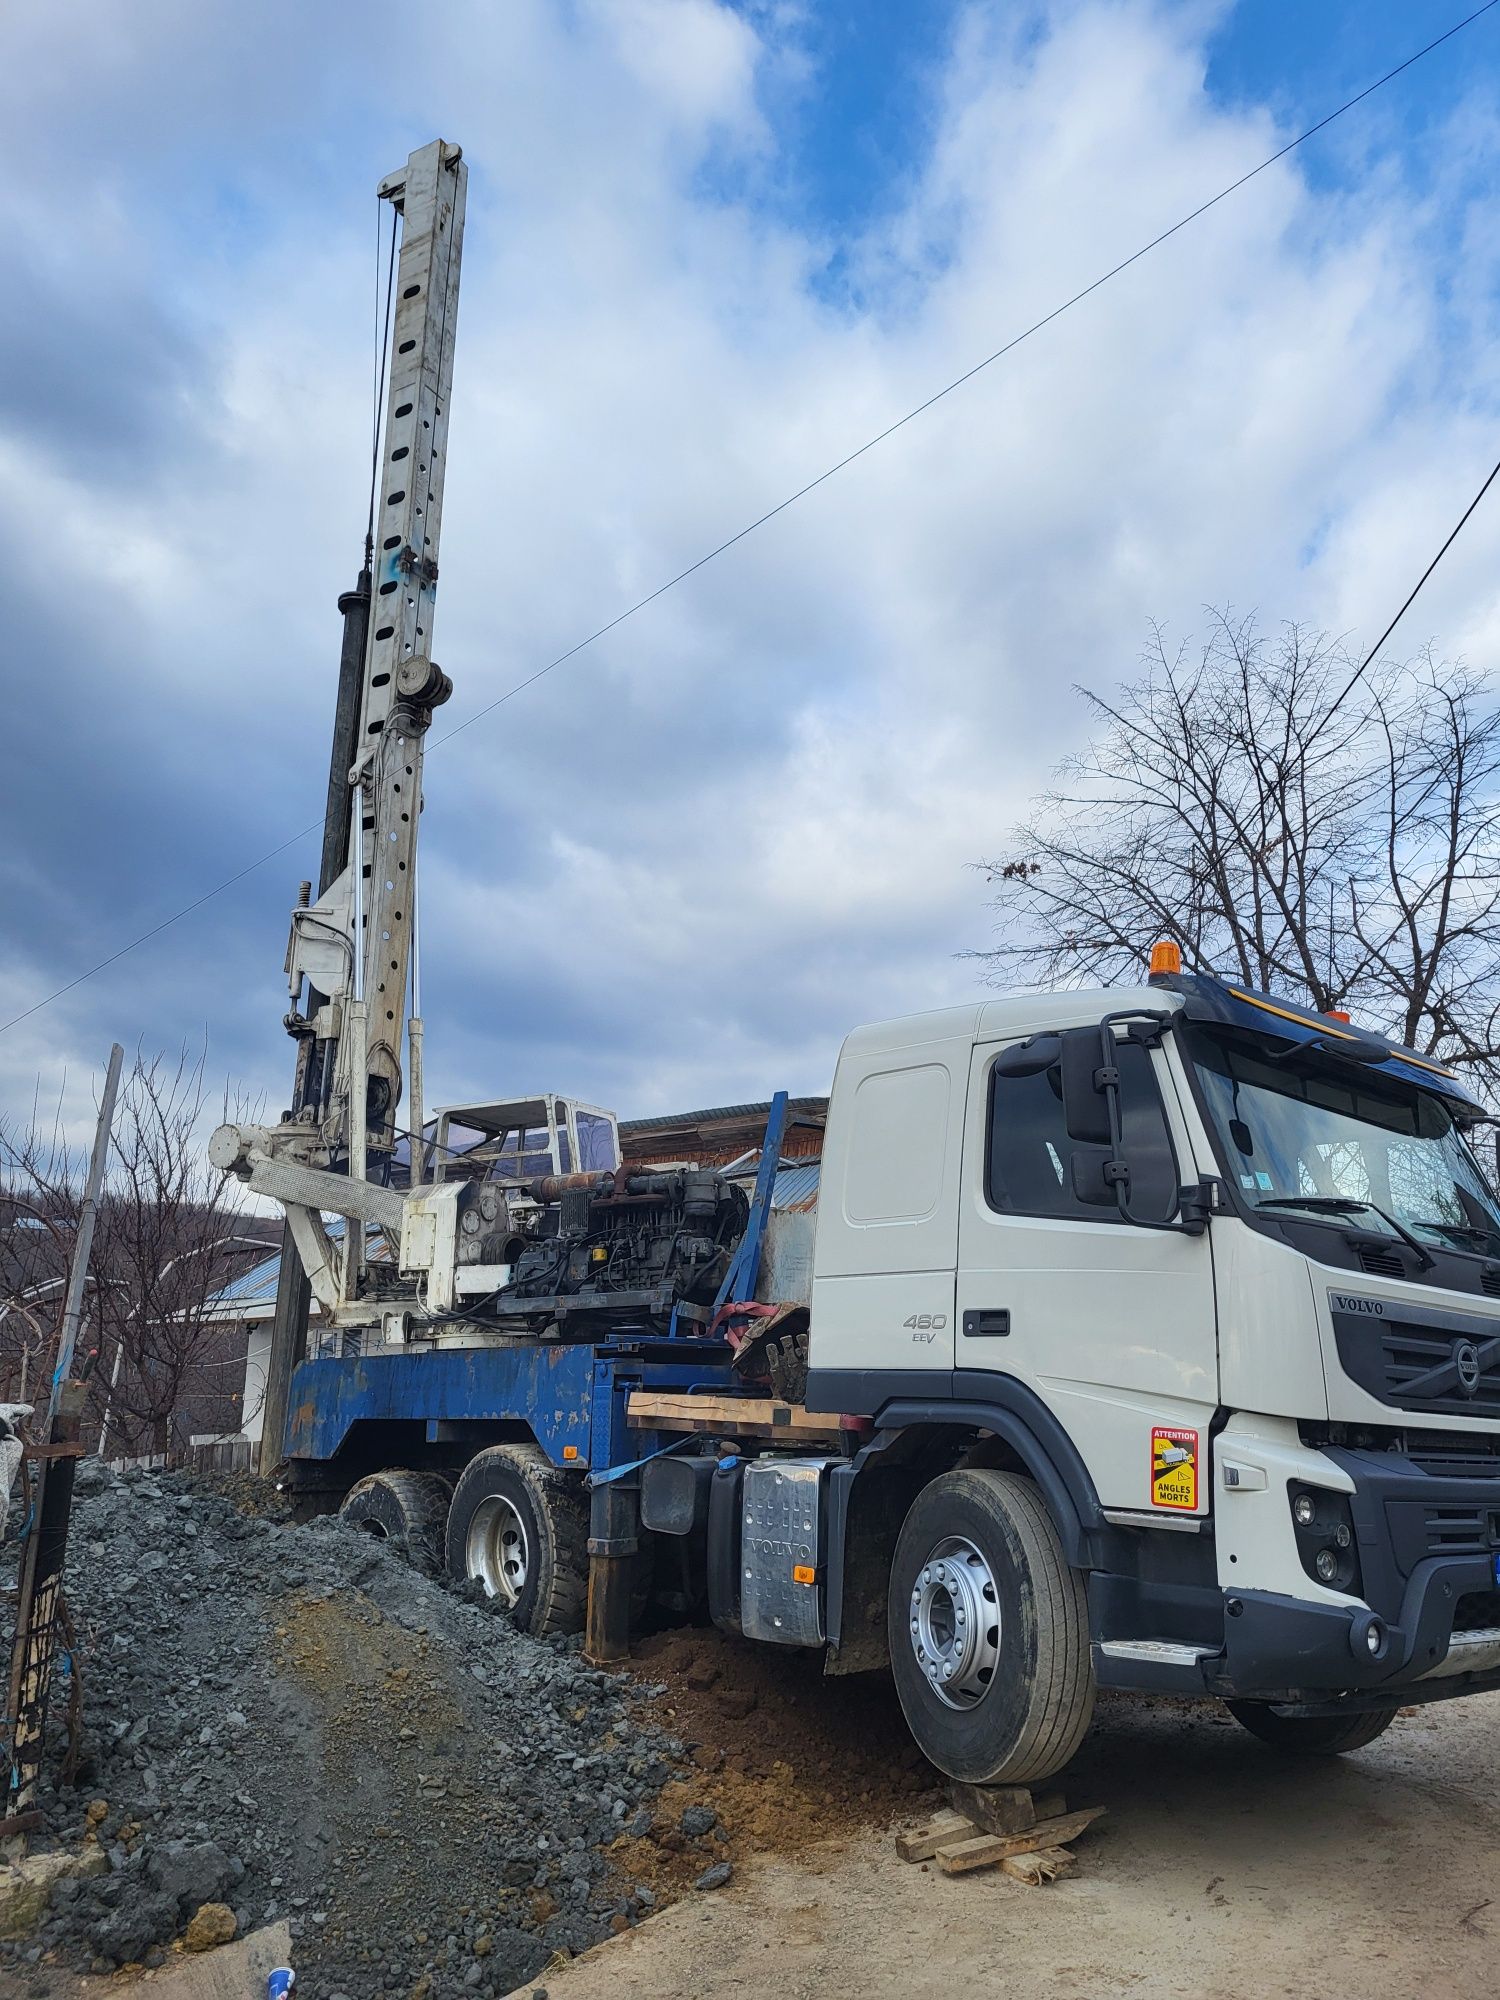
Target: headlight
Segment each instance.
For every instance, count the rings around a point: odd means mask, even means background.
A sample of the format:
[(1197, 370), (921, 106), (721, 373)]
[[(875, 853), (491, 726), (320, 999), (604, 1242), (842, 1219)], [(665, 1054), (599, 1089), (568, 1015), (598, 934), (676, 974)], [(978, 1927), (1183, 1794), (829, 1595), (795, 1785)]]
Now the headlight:
[(1289, 1486), (1289, 1501), (1299, 1558), (1306, 1573), (1324, 1587), (1352, 1595), (1362, 1595), (1361, 1571), (1349, 1497), (1329, 1490), (1292, 1482)]

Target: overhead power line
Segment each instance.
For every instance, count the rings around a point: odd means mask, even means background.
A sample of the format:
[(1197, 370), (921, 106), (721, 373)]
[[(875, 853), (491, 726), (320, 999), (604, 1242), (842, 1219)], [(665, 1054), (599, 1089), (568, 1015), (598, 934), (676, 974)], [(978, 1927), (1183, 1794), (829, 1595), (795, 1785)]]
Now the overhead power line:
[(1461, 532), (1500, 473), (1500, 462), (1497, 462), (1380, 637), (1370, 649), (1330, 707), (1319, 728), (1321, 732), (1369, 668)]
[[(442, 746), (604, 637), (799, 502), (1078, 305), (1494, 9), (1500, 0), (1486, 0), (1477, 8), (1084, 286), (908, 411), (714, 547), (432, 742), (432, 749)], [(283, 842), (0, 1025), (2, 1035), (196, 911), (321, 827), (321, 820)], [(1384, 636), (1392, 630), (1449, 544), (1445, 544)]]

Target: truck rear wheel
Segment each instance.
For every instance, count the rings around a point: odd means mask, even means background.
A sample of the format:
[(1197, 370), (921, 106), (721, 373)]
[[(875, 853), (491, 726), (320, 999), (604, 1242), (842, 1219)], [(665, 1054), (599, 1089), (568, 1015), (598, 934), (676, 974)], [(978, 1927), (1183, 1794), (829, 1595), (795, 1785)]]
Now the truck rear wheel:
[(1398, 1711), (1395, 1705), (1337, 1716), (1297, 1717), (1281, 1715), (1264, 1703), (1230, 1702), (1225, 1704), (1237, 1722), (1262, 1741), (1276, 1749), (1301, 1755), (1336, 1755), (1361, 1749), (1381, 1735), (1390, 1725)]
[(1046, 1506), (1030, 1481), (1010, 1473), (973, 1467), (943, 1474), (919, 1492), (900, 1530), (891, 1572), (888, 1606), (889, 1641), (895, 1684), (910, 1731), (922, 1752), (948, 1776), (972, 1783), (1037, 1782), (1058, 1772), (1075, 1754), (1090, 1724), (1095, 1694), (1083, 1582), (1068, 1565)]
[(449, 1504), (449, 1487), (436, 1475), (402, 1469), (389, 1469), (363, 1479), (350, 1489), (339, 1509), (340, 1515), (374, 1538), (387, 1542), (422, 1572), (435, 1576), (443, 1566), (446, 1520)]
[(579, 1631), (583, 1628), (587, 1591), (588, 1504), (580, 1476), (560, 1473), (534, 1444), (508, 1444), (485, 1449), (468, 1463), (459, 1478), (448, 1515), (445, 1559), (451, 1575), (476, 1581), (509, 1611), (518, 1625), (538, 1636)]

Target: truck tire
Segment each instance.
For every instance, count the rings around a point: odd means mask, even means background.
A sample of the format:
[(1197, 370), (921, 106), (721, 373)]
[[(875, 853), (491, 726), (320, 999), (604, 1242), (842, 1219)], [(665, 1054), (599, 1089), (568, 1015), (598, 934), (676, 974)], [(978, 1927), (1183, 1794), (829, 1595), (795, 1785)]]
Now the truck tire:
[(586, 1606), (588, 1566), (588, 1501), (580, 1476), (560, 1473), (534, 1444), (508, 1444), (485, 1449), (469, 1462), (458, 1479), (447, 1520), (446, 1561), (450, 1575), (478, 1582), (509, 1611), (517, 1624), (538, 1637), (582, 1631)]
[(889, 1646), (897, 1690), (910, 1731), (925, 1756), (949, 1777), (977, 1784), (1038, 1782), (1061, 1770), (1077, 1752), (1092, 1718), (1095, 1691), (1083, 1581), (1067, 1564), (1049, 1513), (1032, 1482), (1011, 1473), (975, 1467), (947, 1472), (919, 1491), (901, 1526), (891, 1571), (888, 1605)]
[(373, 1537), (386, 1542), (426, 1575), (437, 1575), (443, 1567), (446, 1519), (449, 1506), (449, 1487), (435, 1474), (393, 1468), (363, 1479), (350, 1489), (339, 1509), (339, 1515)]
[(1264, 1703), (1227, 1701), (1226, 1705), (1236, 1721), (1263, 1742), (1280, 1751), (1301, 1755), (1338, 1755), (1363, 1748), (1380, 1736), (1390, 1725), (1399, 1710), (1394, 1706), (1358, 1711), (1342, 1716), (1294, 1717), (1280, 1715)]

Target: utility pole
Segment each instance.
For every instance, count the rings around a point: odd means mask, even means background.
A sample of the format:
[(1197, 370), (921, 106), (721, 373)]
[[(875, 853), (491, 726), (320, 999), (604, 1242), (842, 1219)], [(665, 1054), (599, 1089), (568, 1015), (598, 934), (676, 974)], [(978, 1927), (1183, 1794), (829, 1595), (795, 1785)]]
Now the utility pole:
[(120, 1044), (112, 1047), (68, 1278), (57, 1354), (41, 1440), (28, 1446), (24, 1455), (35, 1462), (31, 1499), (31, 1523), (22, 1562), (7, 1711), (12, 1724), (8, 1790), (9, 1818), (0, 1822), (0, 1832), (24, 1832), (39, 1775), (76, 1463), (83, 1450), (78, 1437), (87, 1384), (72, 1373), (99, 1198), (103, 1183), (123, 1055)]

